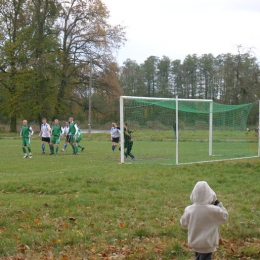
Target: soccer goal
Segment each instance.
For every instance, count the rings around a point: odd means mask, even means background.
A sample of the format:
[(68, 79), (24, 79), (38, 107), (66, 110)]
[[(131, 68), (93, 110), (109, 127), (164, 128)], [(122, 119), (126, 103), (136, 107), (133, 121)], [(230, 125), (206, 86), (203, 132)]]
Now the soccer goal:
[[(252, 115), (250, 125), (248, 119), (251, 111), (259, 110), (259, 102), (239, 105), (228, 105), (220, 104), (208, 99), (190, 99), (166, 98), (139, 97), (129, 96), (120, 96), (120, 128), (124, 129), (124, 123), (127, 123), (128, 127), (132, 132), (133, 147), (132, 152), (135, 156), (135, 160), (140, 163), (181, 164), (200, 162), (224, 160), (231, 160), (243, 158), (247, 158), (259, 156), (259, 131), (257, 130), (259, 126), (259, 111), (253, 119)], [(126, 163), (130, 160), (124, 156), (124, 150), (121, 148), (121, 163)], [(121, 130), (121, 147), (124, 147), (124, 134)]]

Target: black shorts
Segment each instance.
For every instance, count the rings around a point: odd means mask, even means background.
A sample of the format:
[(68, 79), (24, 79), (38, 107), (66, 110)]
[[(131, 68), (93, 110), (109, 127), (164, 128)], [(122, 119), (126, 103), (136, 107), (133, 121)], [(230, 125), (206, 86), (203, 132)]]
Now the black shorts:
[(117, 143), (119, 142), (119, 137), (112, 137), (112, 142)]
[(71, 136), (72, 135), (67, 135), (66, 137), (66, 141), (69, 142), (70, 142)]
[(46, 142), (50, 143), (50, 137), (42, 137), (42, 142)]

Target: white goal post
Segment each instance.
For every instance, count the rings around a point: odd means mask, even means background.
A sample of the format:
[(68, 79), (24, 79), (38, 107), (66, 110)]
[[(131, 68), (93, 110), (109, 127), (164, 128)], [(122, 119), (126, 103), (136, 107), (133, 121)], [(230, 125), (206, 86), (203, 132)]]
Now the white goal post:
[[(120, 141), (121, 151), (120, 153), (121, 163), (124, 163), (124, 158), (125, 160), (124, 153), (124, 141), (124, 100), (138, 100), (159, 101), (174, 101), (176, 105), (175, 113), (176, 123), (176, 156), (175, 160), (177, 165), (179, 164), (179, 124), (178, 115), (179, 117), (178, 103), (179, 101), (192, 102), (196, 101), (197, 102), (209, 103), (210, 108), (209, 117), (209, 149), (208, 153), (210, 157), (212, 154), (212, 142), (213, 120), (213, 100), (209, 99), (178, 99), (177, 95), (176, 98), (165, 98), (147, 97), (125, 96), (120, 96), (120, 127), (121, 131), (120, 136)], [(260, 152), (260, 147), (259, 150)]]

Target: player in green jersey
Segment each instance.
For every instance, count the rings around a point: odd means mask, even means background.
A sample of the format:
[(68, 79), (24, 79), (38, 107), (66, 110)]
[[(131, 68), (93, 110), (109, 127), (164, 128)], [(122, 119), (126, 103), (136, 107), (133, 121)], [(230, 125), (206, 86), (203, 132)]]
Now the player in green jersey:
[(78, 128), (78, 132), (76, 138), (76, 144), (79, 149), (80, 147), (82, 152), (83, 152), (85, 148), (86, 147), (84, 147), (80, 145), (79, 144), (79, 143), (82, 139), (83, 136), (82, 135), (80, 127), (78, 122), (75, 122), (75, 124), (76, 124)]
[(56, 157), (58, 155), (58, 151), (59, 147), (60, 138), (63, 134), (63, 129), (59, 124), (59, 120), (57, 119), (55, 119), (54, 124), (52, 127), (51, 135), (52, 135), (51, 141), (50, 144), (50, 151), (51, 149), (50, 155), (54, 154), (54, 146), (53, 146), (55, 143), (56, 147), (55, 153)]
[(126, 151), (124, 153), (126, 159), (129, 155), (133, 161), (134, 159), (135, 161), (135, 158), (133, 154), (131, 153), (133, 145), (133, 141), (131, 135), (132, 131), (129, 130), (127, 126), (127, 123), (125, 123), (124, 126), (124, 148), (126, 148)]
[(70, 137), (70, 143), (73, 149), (73, 154), (78, 155), (78, 148), (76, 144), (76, 139), (78, 131), (78, 127), (77, 126), (74, 122), (74, 121), (73, 117), (70, 117), (69, 120), (69, 130), (68, 134)]
[(20, 137), (22, 140), (22, 149), (24, 153), (23, 159), (24, 158), (28, 158), (26, 151), (26, 147), (27, 147), (29, 155), (29, 158), (32, 158), (32, 155), (30, 145), (30, 138), (33, 134), (34, 133), (32, 127), (29, 125), (28, 124), (27, 120), (23, 120), (23, 126), (21, 128), (20, 133)]

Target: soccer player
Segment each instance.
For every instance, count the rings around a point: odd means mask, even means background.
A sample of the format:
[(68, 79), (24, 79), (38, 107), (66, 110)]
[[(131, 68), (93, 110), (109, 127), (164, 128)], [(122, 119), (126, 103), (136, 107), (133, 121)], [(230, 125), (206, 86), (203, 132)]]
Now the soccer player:
[(125, 123), (124, 126), (124, 148), (126, 148), (126, 152), (125, 150), (124, 154), (127, 159), (128, 155), (130, 156), (132, 160), (135, 160), (135, 158), (133, 154), (131, 152), (133, 145), (133, 143), (131, 135), (132, 131), (128, 130), (127, 125), (127, 123)]
[(51, 150), (50, 155), (54, 154), (54, 145), (53, 147), (54, 143), (56, 145), (55, 154), (57, 157), (58, 153), (58, 148), (60, 140), (60, 138), (63, 134), (63, 130), (61, 126), (59, 124), (59, 120), (57, 119), (55, 119), (54, 124), (52, 127), (52, 138), (50, 144), (50, 148)]
[(112, 150), (114, 153), (114, 151), (118, 144), (120, 135), (120, 129), (117, 125), (116, 123), (112, 123), (112, 128), (111, 126), (110, 132), (112, 144)]
[(69, 122), (67, 121), (66, 120), (65, 125), (63, 128), (63, 131), (65, 135), (66, 139), (65, 138), (65, 143), (63, 149), (60, 151), (64, 152), (66, 150), (67, 146), (67, 144), (70, 142), (69, 138), (70, 136), (68, 135), (69, 131)]
[(77, 126), (74, 122), (74, 121), (73, 117), (70, 117), (69, 120), (69, 131), (68, 135), (70, 136), (70, 143), (72, 147), (73, 151), (73, 152), (74, 155), (78, 155), (78, 148), (76, 144), (76, 139), (78, 131), (78, 127)]
[(23, 159), (24, 158), (28, 158), (25, 147), (27, 147), (29, 155), (29, 158), (32, 158), (32, 155), (30, 145), (30, 139), (34, 132), (33, 131), (32, 127), (29, 125), (28, 124), (27, 120), (23, 120), (23, 124), (20, 131), (20, 138), (22, 138), (22, 149), (24, 153)]
[(45, 143), (46, 141), (49, 145), (50, 146), (51, 127), (50, 126), (47, 122), (46, 118), (43, 118), (42, 121), (41, 127), (39, 135), (40, 138), (41, 136), (42, 142), (42, 154), (45, 154)]
[(78, 128), (78, 132), (76, 138), (76, 144), (79, 149), (80, 147), (82, 152), (83, 152), (85, 148), (83, 146), (79, 145), (79, 143), (82, 139), (82, 135), (80, 127), (78, 122), (75, 122), (75, 124), (76, 124)]

